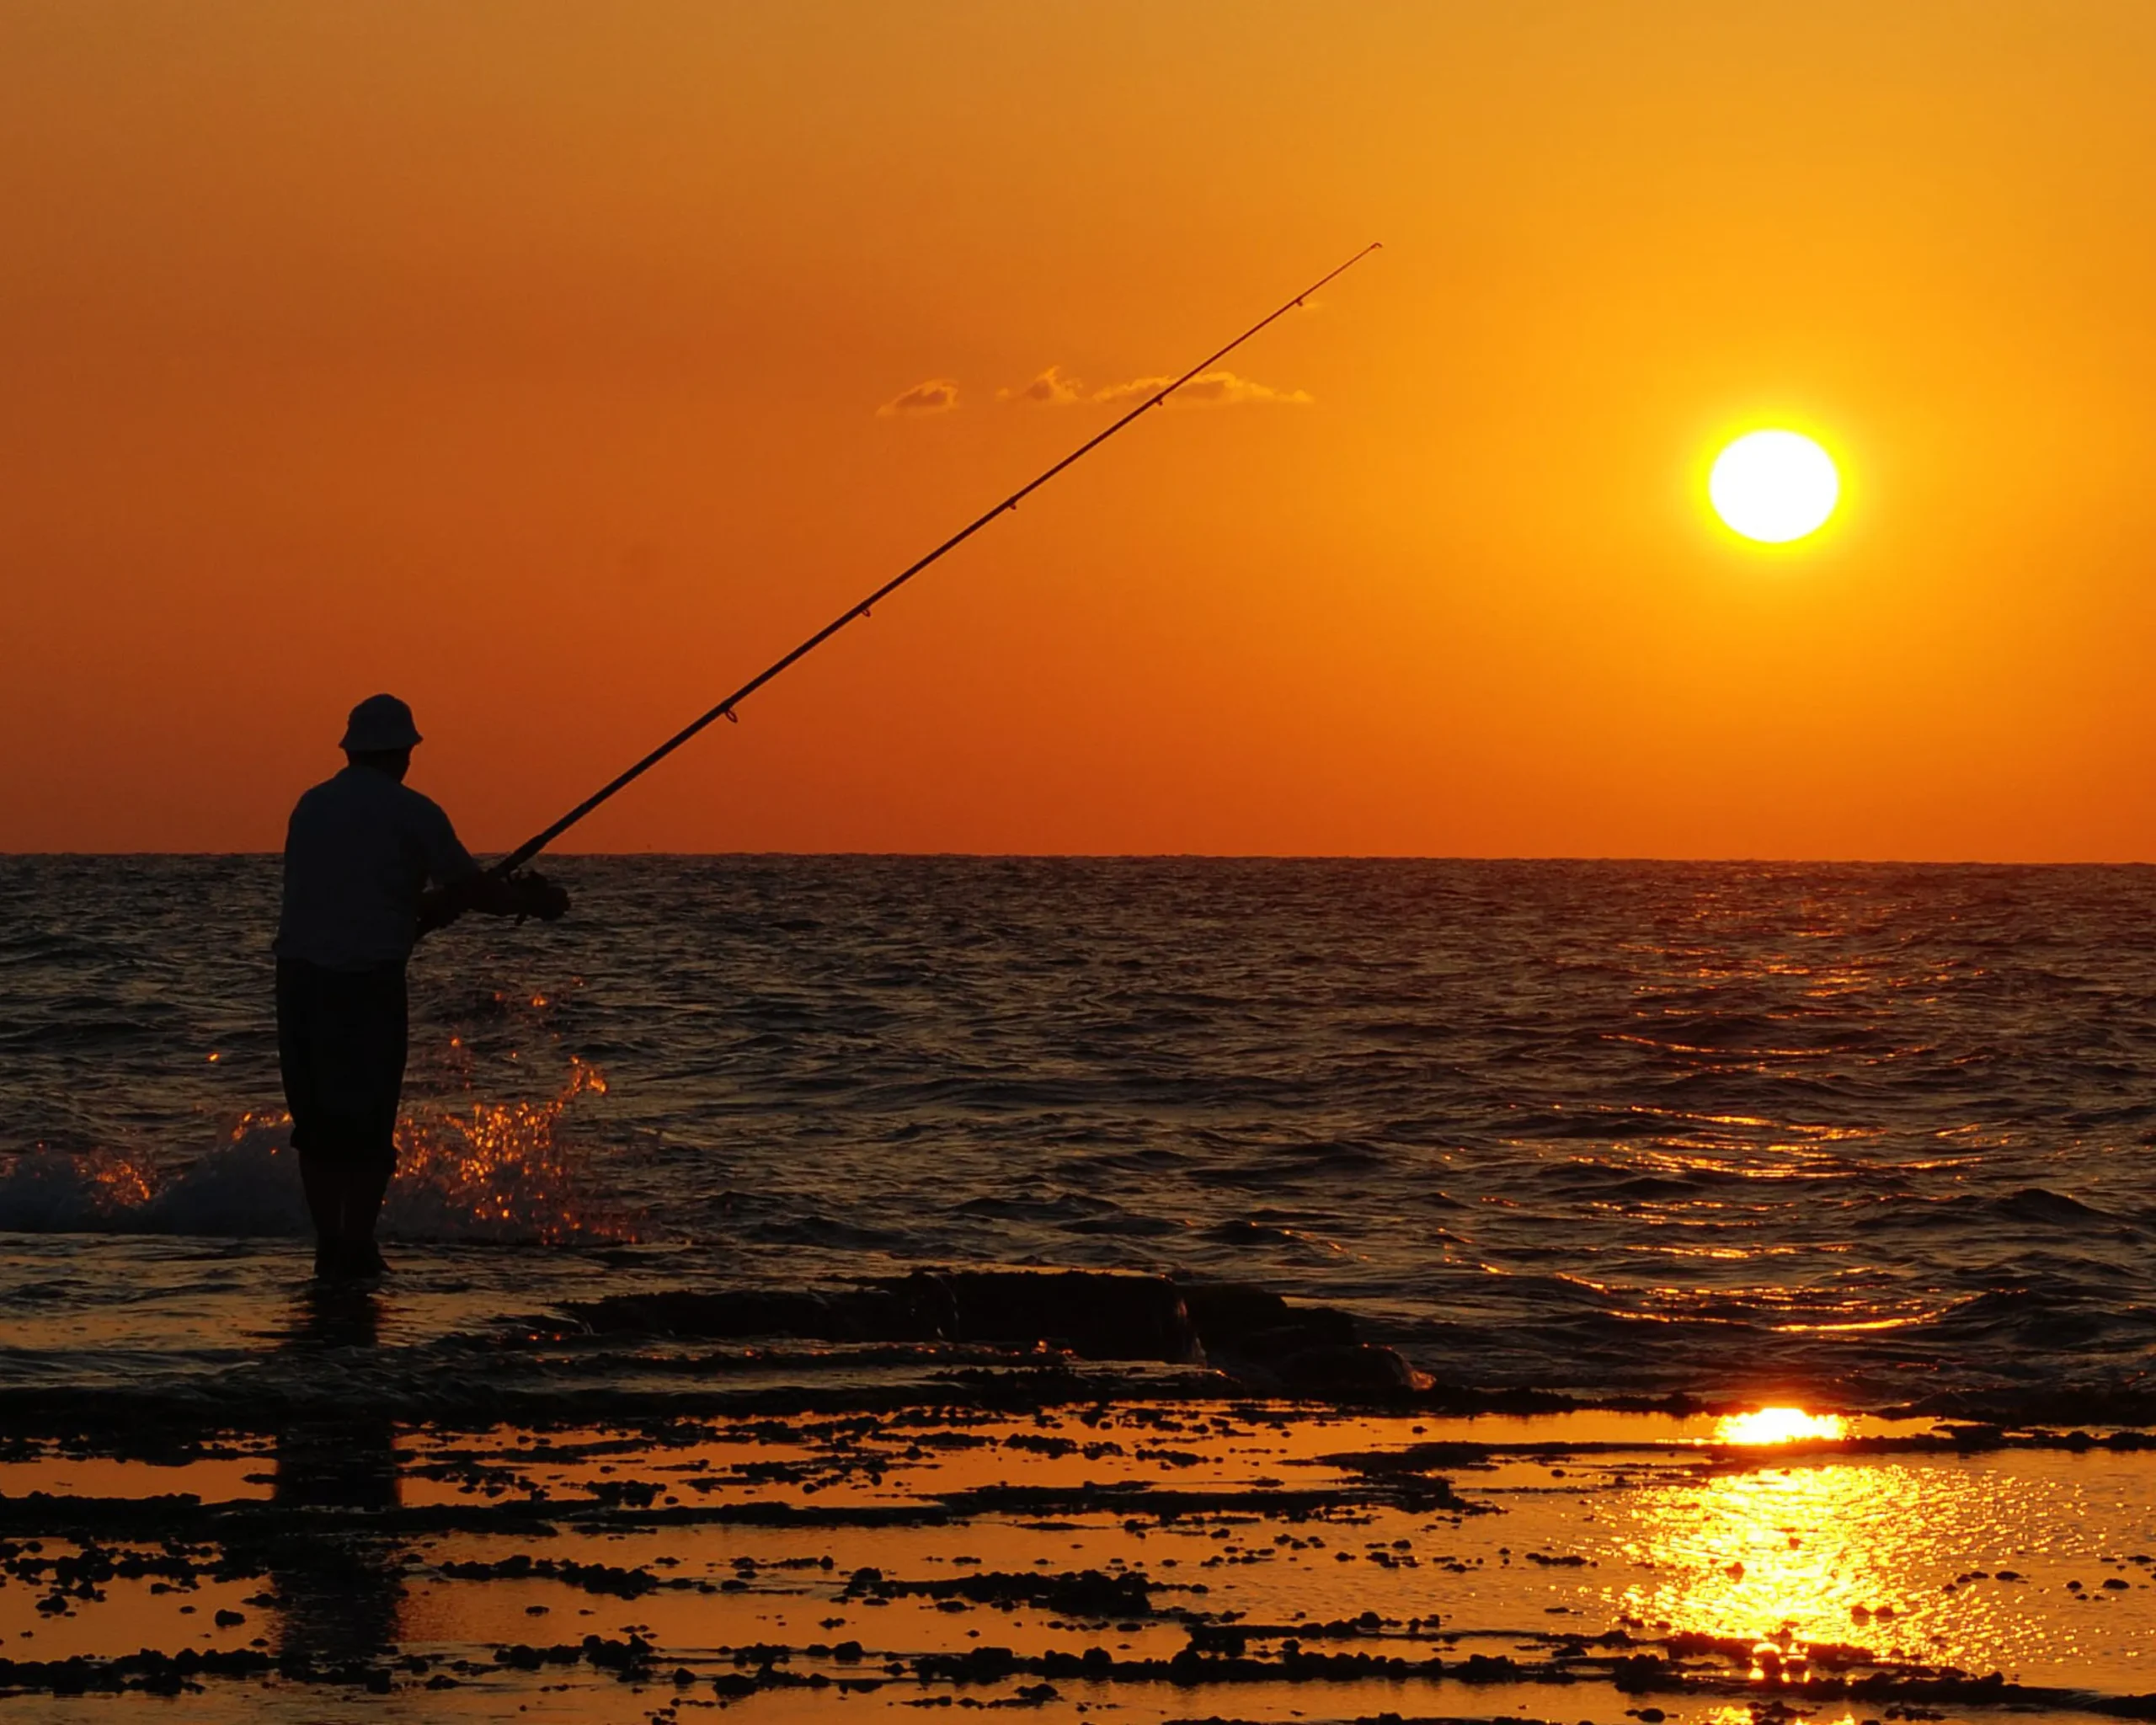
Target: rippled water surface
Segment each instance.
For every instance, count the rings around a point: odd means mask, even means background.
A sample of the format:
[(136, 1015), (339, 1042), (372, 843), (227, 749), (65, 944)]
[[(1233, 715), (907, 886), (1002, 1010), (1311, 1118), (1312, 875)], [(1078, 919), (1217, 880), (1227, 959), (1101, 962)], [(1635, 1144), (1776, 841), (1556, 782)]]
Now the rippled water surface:
[[(419, 1356), (519, 1312), (632, 1287), (801, 1284), (928, 1263), (1130, 1266), (1244, 1280), (1353, 1310), (1370, 1333), (1445, 1381), (1594, 1392), (1790, 1393), (1883, 1404), (1994, 1386), (2142, 1386), (2156, 1343), (2151, 1077), (2156, 1067), (2156, 875), (2146, 870), (1294, 861), (573, 857), (558, 865), (578, 910), (557, 928), (460, 926), (417, 959), (406, 1167), (387, 1231), (403, 1242), (390, 1327)], [(0, 859), (0, 1377), (46, 1386), (217, 1373), (259, 1358), (288, 1333), (304, 1223), (284, 1140), (269, 1001), (274, 858)]]

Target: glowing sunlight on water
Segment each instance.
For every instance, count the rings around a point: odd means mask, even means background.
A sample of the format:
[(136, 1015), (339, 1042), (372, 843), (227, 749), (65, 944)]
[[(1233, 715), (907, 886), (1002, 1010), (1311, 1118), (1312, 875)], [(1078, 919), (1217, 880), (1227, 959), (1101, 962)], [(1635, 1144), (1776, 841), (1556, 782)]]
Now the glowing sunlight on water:
[(1770, 1407), (1745, 1413), (1725, 1417), (1718, 1422), (1715, 1434), (1716, 1441), (1729, 1445), (1753, 1445), (1788, 1444), (1797, 1441), (1838, 1440), (1846, 1436), (1846, 1423), (1839, 1415), (1810, 1415), (1799, 1407)]
[(1918, 1476), (1898, 1467), (1824, 1466), (1740, 1473), (1713, 1479), (1699, 1489), (1649, 1493), (1640, 1503), (1637, 1555), (1657, 1573), (1654, 1582), (1633, 1586), (1625, 1603), (1633, 1613), (1676, 1630), (1749, 1639), (1779, 1649), (1773, 1664), (1801, 1664), (1811, 1644), (1847, 1642), (1855, 1632), (1892, 1626), (1913, 1578), (1936, 1556), (1926, 1530), (1924, 1491)]
[(2093, 1478), (2081, 1458), (2040, 1455), (1983, 1466), (1958, 1459), (1817, 1461), (1710, 1469), (1641, 1492), (1613, 1532), (1638, 1573), (1602, 1594), (1626, 1627), (1746, 1647), (1754, 1679), (1788, 1681), (1844, 1665), (1854, 1646), (1876, 1656), (1983, 1672), (1999, 1668), (2021, 1681), (2096, 1681), (2143, 1689), (2139, 1587), (2120, 1578), (2131, 1567), (2099, 1564), (2104, 1541), (2146, 1540), (2146, 1530), (2116, 1515), (2116, 1486), (2105, 1484), (2100, 1510), (2084, 1493)]

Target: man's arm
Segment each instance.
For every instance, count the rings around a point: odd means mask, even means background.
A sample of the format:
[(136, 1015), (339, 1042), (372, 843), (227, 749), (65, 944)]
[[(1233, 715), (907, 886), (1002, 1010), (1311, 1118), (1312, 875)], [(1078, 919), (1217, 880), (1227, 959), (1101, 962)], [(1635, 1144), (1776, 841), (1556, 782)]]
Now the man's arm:
[(475, 871), (427, 890), (422, 895), (418, 932), (420, 937), (450, 924), (468, 911), (523, 919), (531, 916), (549, 922), (558, 920), (571, 906), (567, 891), (533, 871), (522, 871), (510, 875)]
[(417, 937), (448, 925), (469, 911), (493, 916), (534, 916), (550, 922), (559, 919), (570, 908), (567, 892), (532, 871), (508, 874), (481, 870), (456, 836), (446, 814), (430, 802), (427, 840), (429, 873), (435, 884), (421, 895)]

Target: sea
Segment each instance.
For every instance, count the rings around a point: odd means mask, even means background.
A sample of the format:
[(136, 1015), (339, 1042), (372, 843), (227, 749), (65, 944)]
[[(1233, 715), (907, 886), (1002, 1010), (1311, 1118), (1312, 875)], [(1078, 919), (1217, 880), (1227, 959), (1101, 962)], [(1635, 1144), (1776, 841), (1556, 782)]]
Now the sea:
[(691, 1384), (823, 1385), (890, 1368), (891, 1350), (787, 1335), (694, 1343), (581, 1328), (574, 1314), (640, 1293), (838, 1290), (926, 1269), (1049, 1266), (1239, 1284), (1353, 1314), (1358, 1335), (1445, 1386), (1597, 1399), (1772, 1397), (1852, 1408), (1970, 1409), (2015, 1395), (2101, 1398), (2156, 1390), (2156, 872), (2145, 868), (1464, 861), (898, 857), (565, 857), (547, 864), (576, 902), (557, 926), (467, 920), (416, 953), (402, 1164), (382, 1230), (392, 1266), (366, 1349), (309, 1350), (308, 1236), (276, 1071), (270, 950), (280, 872), (274, 857), (0, 857), (0, 1407), (213, 1413), (324, 1384), (382, 1407), (464, 1417), (557, 1393), (595, 1413)]

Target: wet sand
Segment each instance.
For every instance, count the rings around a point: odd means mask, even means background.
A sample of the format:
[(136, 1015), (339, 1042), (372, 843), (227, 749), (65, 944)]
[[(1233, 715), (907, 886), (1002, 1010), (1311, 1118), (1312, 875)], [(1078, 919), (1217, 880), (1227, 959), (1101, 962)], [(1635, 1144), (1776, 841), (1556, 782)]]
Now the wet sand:
[(915, 1717), (890, 1709), (993, 1708), (1123, 1720), (1461, 1718), (1580, 1722), (1880, 1719), (2155, 1712), (2156, 1616), (2156, 1468), (2137, 1433), (2022, 1431), (1856, 1418), (1762, 1445), (1716, 1418), (1598, 1413), (1464, 1418), (1263, 1402), (1118, 1402), (1000, 1413), (953, 1403), (847, 1414), (677, 1419), (632, 1427), (447, 1430), (351, 1413), (185, 1442), (184, 1460), (123, 1460), (139, 1442), (17, 1441), (0, 1464), (0, 1685), (17, 1717), (104, 1717), (116, 1691), (157, 1696), (187, 1717), (676, 1719), (720, 1707), (790, 1719)]

